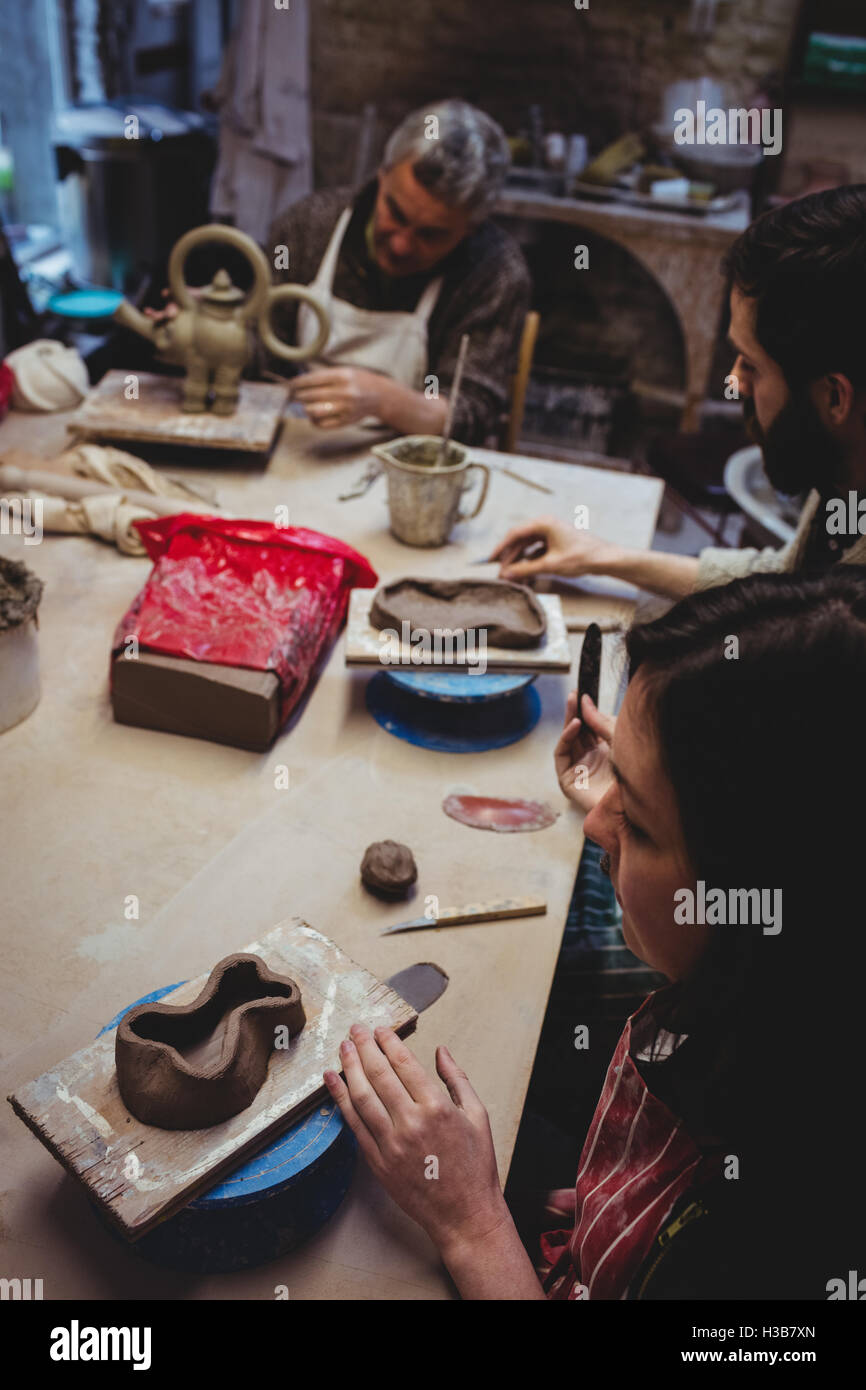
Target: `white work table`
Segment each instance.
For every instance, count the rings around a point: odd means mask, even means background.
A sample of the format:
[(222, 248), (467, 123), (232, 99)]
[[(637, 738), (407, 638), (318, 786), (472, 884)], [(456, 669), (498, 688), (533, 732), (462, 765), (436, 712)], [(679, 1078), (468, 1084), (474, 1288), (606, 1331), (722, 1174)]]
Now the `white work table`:
[[(300, 915), (383, 979), (416, 960), (434, 960), (450, 975), (449, 989), (422, 1017), (409, 1045), (429, 1068), (438, 1042), (447, 1043), (489, 1108), (502, 1180), (508, 1171), (582, 845), (581, 818), (560, 794), (551, 763), (571, 676), (539, 677), (542, 717), (530, 735), (505, 749), (462, 756), (430, 752), (390, 736), (373, 721), (363, 702), (369, 672), (345, 669), (341, 635), (300, 715), (266, 755), (114, 724), (108, 698), (109, 653), (114, 627), (145, 580), (151, 566), (90, 538), (46, 536), (39, 546), (4, 534), (0, 553), (24, 560), (46, 583), (38, 621), (44, 695), (30, 719), (0, 737), (3, 812), (0, 821), (6, 869), (0, 1019), (3, 1095), (87, 1043), (115, 1013), (151, 989), (202, 973), (286, 916)], [(45, 1298), (273, 1298), (275, 1284), (287, 1284), (291, 1298), (446, 1298), (453, 1292), (433, 1247), (359, 1165), (348, 1196), (331, 1222), (301, 1249), (259, 1269), (208, 1278), (165, 1271), (136, 1257), (103, 1229), (78, 1187), (4, 1104), (0, 1126), (4, 1175), (0, 1238), (4, 1273), (43, 1278)], [(441, 550), (412, 550), (389, 535), (383, 479), (357, 501), (336, 500), (367, 466), (365, 439), (357, 431), (330, 437), (289, 418), (267, 470), (207, 472), (233, 514), (273, 519), (275, 506), (288, 504), (291, 523), (336, 535), (365, 554), (383, 581), (407, 574), (495, 576), (495, 568), (467, 568), (519, 520), (550, 512), (570, 521), (578, 504), (588, 505), (591, 529), (628, 545), (650, 544), (663, 485), (643, 476), (478, 452), (486, 462), (504, 462), (555, 490), (549, 497), (495, 472), (485, 510)], [(436, 893), (443, 904), (541, 891), (549, 904), (544, 917), (382, 937), (379, 927), (419, 912), (418, 901), (383, 907), (362, 890), (357, 872), (365, 845), (382, 837), (406, 841), (417, 854), (420, 895)], [(444, 816), (441, 800), (457, 788), (481, 794), (545, 799), (562, 814), (547, 831), (506, 836), (468, 828)], [(65, 445), (65, 416), (35, 417), (13, 412), (0, 427), (0, 458), (19, 448), (39, 456), (43, 469)], [(565, 602), (566, 612), (627, 612), (628, 604), (594, 598)], [(614, 672), (606, 670), (601, 703), (614, 697)], [(289, 790), (277, 788), (279, 766), (289, 769)], [(132, 896), (139, 901), (138, 919), (125, 915)]]

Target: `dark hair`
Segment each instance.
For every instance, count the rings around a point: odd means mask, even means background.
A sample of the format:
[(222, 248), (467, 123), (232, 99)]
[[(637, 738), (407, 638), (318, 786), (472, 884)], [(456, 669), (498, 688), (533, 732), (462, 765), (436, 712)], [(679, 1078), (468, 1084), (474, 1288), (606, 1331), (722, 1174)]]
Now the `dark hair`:
[[(631, 675), (642, 672), (643, 709), (657, 734), (663, 765), (672, 783), (691, 866), (708, 887), (782, 889), (782, 931), (766, 936), (760, 926), (716, 926), (708, 949), (691, 975), (659, 995), (660, 1025), (688, 1036), (688, 1077), (680, 1113), (689, 1132), (716, 1134), (742, 1159), (743, 1229), (764, 1231), (773, 1258), (748, 1272), (761, 1296), (825, 1297), (825, 1281), (848, 1270), (833, 1263), (861, 1253), (853, 1234), (863, 1223), (859, 1113), (862, 995), (866, 988), (866, 959), (861, 880), (866, 860), (860, 800), (866, 793), (866, 569), (842, 564), (819, 576), (760, 574), (688, 597), (655, 622), (634, 627), (626, 639)], [(807, 1266), (797, 1245), (810, 1178), (823, 1183)]]
[(743, 232), (723, 259), (723, 273), (744, 294), (757, 300), (756, 336), (762, 347), (780, 366), (791, 389), (798, 390), (831, 371), (845, 374), (858, 389), (866, 384), (866, 184), (818, 192), (763, 214)]

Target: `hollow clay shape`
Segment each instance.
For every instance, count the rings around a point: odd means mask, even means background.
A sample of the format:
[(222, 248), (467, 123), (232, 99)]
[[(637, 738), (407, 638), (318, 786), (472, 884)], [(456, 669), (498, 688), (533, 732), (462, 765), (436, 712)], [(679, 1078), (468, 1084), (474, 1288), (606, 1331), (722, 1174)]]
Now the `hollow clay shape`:
[(275, 974), (255, 955), (235, 954), (216, 964), (202, 992), (193, 1003), (178, 1006), (156, 1003), (138, 1005), (125, 1014), (116, 1031), (115, 1056), (119, 1093), (130, 1112), (142, 1123), (172, 1130), (203, 1129), (224, 1121), (251, 1105), (265, 1079), (278, 1025), (287, 1027), (289, 1038), (299, 1033), (306, 1021), (298, 985), (288, 977)]
[(402, 622), (408, 622), (414, 631), (486, 631), (486, 641), (493, 646), (511, 648), (530, 648), (540, 644), (547, 630), (544, 610), (534, 594), (524, 586), (497, 580), (444, 580), (407, 577), (379, 588), (374, 598), (369, 620), (376, 629), (391, 629), (402, 632)]
[(372, 843), (366, 850), (361, 863), (361, 876), (364, 886), (378, 896), (391, 899), (403, 898), (417, 878), (417, 868), (412, 852), (407, 846), (391, 840)]

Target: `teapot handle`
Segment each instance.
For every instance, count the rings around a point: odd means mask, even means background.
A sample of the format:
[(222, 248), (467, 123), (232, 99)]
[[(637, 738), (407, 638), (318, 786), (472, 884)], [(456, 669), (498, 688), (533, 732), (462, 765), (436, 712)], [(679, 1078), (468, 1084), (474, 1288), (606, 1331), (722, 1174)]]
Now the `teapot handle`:
[[(315, 356), (324, 348), (330, 334), (330, 323), (326, 307), (307, 287), (296, 284), (285, 284), (272, 289), (259, 321), (259, 332), (263, 344), (274, 355), (289, 361), (303, 361)], [(313, 342), (307, 345), (291, 346), (277, 337), (270, 321), (275, 304), (288, 300), (299, 300), (309, 305), (319, 319), (319, 333)]]
[(224, 224), (210, 223), (190, 230), (179, 239), (173, 248), (168, 262), (168, 281), (172, 296), (181, 308), (188, 309), (195, 307), (196, 302), (191, 294), (183, 274), (188, 255), (196, 246), (208, 244), (223, 244), (232, 246), (243, 254), (253, 269), (254, 281), (251, 291), (241, 307), (242, 318), (255, 320), (264, 312), (271, 283), (271, 272), (264, 252), (250, 236), (238, 229)]

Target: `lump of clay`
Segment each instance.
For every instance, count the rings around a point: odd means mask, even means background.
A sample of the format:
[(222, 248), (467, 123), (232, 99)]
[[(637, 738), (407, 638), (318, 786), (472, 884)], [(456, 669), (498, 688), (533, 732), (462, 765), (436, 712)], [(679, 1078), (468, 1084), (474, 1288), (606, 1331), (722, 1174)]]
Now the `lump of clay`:
[(407, 621), (412, 629), (424, 631), (448, 630), (452, 632), (485, 630), (489, 645), (508, 648), (527, 648), (539, 646), (547, 630), (545, 612), (535, 595), (525, 586), (499, 580), (450, 580), (405, 578), (384, 586), (377, 591), (371, 608), (370, 621), (374, 628), (402, 631), (402, 623)]
[(417, 867), (411, 851), (407, 846), (391, 840), (372, 843), (365, 851), (361, 865), (361, 879), (367, 889), (384, 898), (403, 898), (417, 878)]
[(306, 1023), (300, 990), (294, 979), (272, 972), (256, 955), (236, 954), (217, 963), (199, 996), (192, 1003), (178, 1006), (158, 1002), (136, 1005), (125, 1014), (118, 1026), (115, 1041), (115, 1060), (119, 1092), (130, 1113), (145, 1124), (173, 1130), (207, 1128), (232, 1117), (251, 1104), (265, 1080), (278, 1026), (286, 1027), (291, 1039)]
[(21, 625), (35, 618), (43, 589), (43, 582), (22, 563), (0, 556), (0, 631)]

